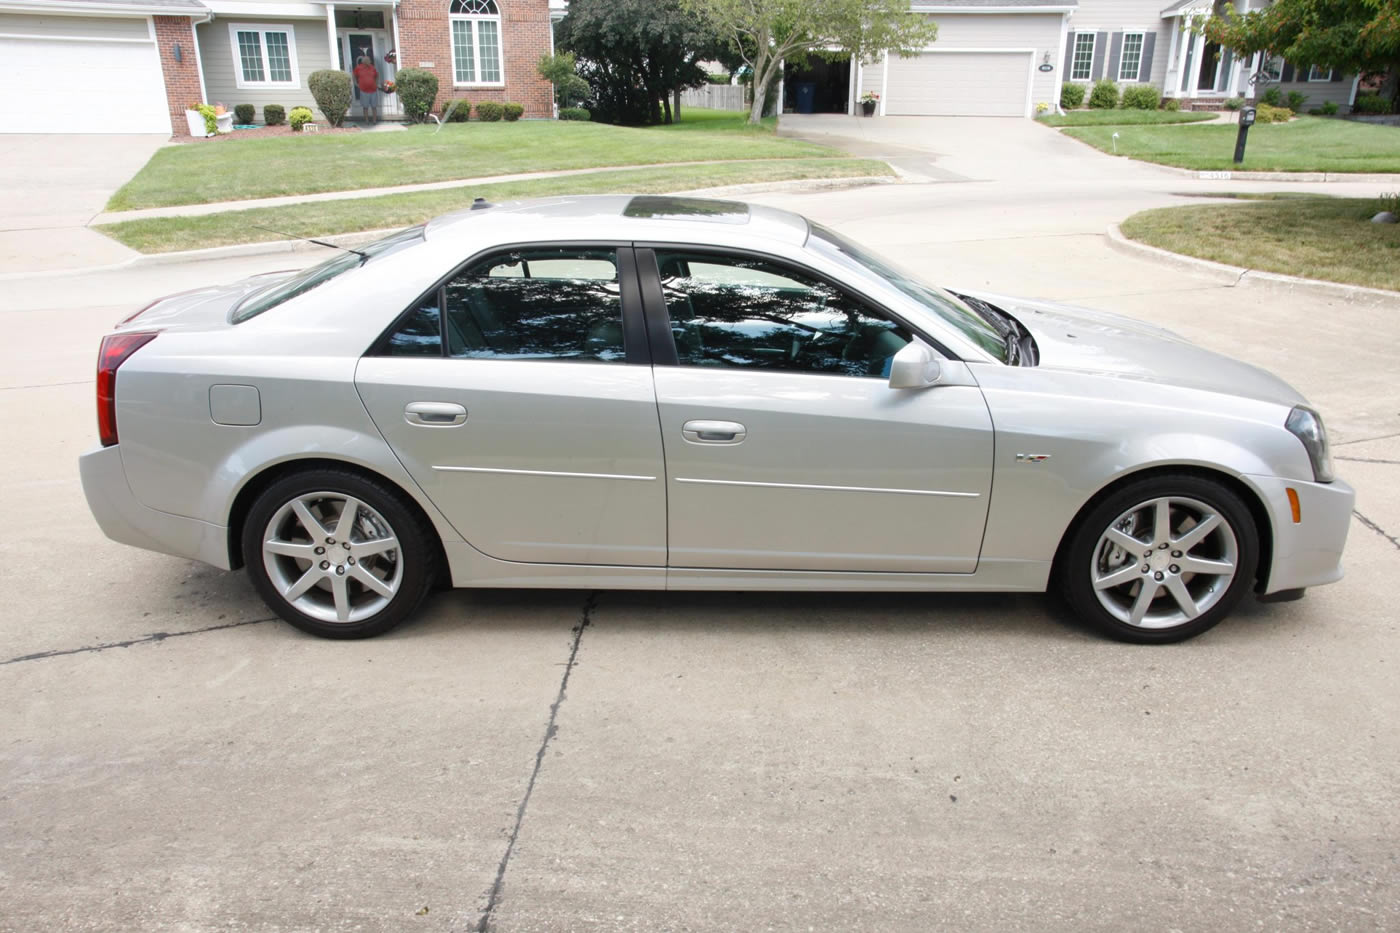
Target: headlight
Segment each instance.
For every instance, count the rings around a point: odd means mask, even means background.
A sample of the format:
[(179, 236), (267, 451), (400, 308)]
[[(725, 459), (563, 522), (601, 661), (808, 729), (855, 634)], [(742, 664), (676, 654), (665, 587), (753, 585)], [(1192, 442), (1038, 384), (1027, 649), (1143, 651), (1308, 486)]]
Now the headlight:
[(1288, 417), (1285, 424), (1286, 429), (1299, 438), (1306, 450), (1312, 465), (1315, 481), (1328, 484), (1335, 479), (1326, 432), (1320, 415), (1309, 407), (1300, 405), (1293, 408)]

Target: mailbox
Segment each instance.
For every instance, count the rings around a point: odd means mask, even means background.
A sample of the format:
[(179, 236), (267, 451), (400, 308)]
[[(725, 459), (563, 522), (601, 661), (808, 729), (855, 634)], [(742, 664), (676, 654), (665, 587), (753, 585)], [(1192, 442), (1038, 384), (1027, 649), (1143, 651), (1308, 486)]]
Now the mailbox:
[(1256, 107), (1244, 107), (1240, 112), (1240, 124), (1244, 126), (1250, 126), (1254, 124), (1256, 119)]

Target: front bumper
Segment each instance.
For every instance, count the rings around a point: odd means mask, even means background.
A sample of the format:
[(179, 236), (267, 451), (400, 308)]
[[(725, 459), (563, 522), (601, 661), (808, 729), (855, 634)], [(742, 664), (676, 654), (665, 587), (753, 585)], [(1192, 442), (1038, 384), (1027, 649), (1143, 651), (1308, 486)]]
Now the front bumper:
[(89, 507), (101, 530), (110, 538), (121, 543), (203, 562), (225, 570), (231, 569), (227, 527), (151, 509), (138, 501), (127, 484), (119, 446), (95, 449), (79, 458), (81, 480)]
[[(1340, 480), (1325, 484), (1288, 480), (1273, 476), (1249, 475), (1244, 478), (1262, 498), (1270, 514), (1273, 527), (1273, 551), (1266, 584), (1260, 591), (1261, 595), (1325, 584), (1339, 580), (1343, 574), (1341, 559), (1350, 526), (1355, 499), (1354, 489)], [(1287, 491), (1290, 487), (1299, 497), (1301, 522), (1294, 523)]]

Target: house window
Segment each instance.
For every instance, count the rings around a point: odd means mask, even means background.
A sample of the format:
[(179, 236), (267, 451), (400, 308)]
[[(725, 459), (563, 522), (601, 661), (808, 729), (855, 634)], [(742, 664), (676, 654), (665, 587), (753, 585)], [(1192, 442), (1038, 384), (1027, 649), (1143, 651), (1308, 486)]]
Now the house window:
[(230, 24), (230, 39), (235, 52), (234, 68), (237, 88), (292, 86), (299, 84), (293, 37), (290, 28), (271, 28), (259, 25)]
[(1086, 81), (1091, 78), (1092, 72), (1096, 34), (1092, 32), (1081, 32), (1076, 34), (1073, 58), (1070, 79), (1077, 81)]
[(1309, 68), (1306, 81), (1311, 82), (1331, 82), (1333, 73), (1331, 69), (1323, 69), (1318, 66), (1314, 65)]
[(1119, 81), (1140, 81), (1139, 73), (1141, 65), (1144, 37), (1144, 33), (1124, 32), (1118, 79)]
[(501, 20), (495, 0), (452, 0), (449, 15), (452, 42), (454, 85), (499, 85), (503, 84), (501, 61)]
[(1284, 62), (1281, 57), (1268, 53), (1263, 53), (1259, 73), (1263, 79), (1272, 82), (1280, 82)]

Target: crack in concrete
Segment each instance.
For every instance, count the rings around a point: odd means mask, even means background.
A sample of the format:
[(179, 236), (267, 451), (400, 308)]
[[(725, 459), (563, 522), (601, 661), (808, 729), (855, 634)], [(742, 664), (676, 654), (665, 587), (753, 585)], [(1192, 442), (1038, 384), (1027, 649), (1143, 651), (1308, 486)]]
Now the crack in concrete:
[(1400, 541), (1394, 536), (1388, 533), (1376, 523), (1358, 511), (1354, 510), (1354, 514), (1364, 526), (1383, 537), (1388, 541), (1398, 550), (1400, 550)]
[(159, 642), (167, 639), (229, 629), (273, 621), (276, 618), (261, 618), (217, 625), (191, 630), (172, 632), (156, 632), (139, 638), (69, 649), (52, 650), (14, 657), (0, 662), (0, 666), (90, 652), (98, 652), (114, 648), (128, 648), (139, 644)]
[(1333, 447), (1339, 447), (1371, 442), (1372, 441), (1384, 440), (1393, 438), (1400, 437), (1400, 433), (1394, 433), (1374, 437), (1364, 438), (1337, 443), (1332, 444)]
[(521, 829), (526, 812), (549, 745), (557, 733), (557, 719), (559, 710), (566, 697), (567, 686), (576, 661), (584, 630), (591, 624), (591, 615), (597, 604), (597, 593), (593, 592), (585, 600), (578, 624), (572, 628), (573, 641), (557, 695), (551, 706), (546, 729), (524, 794), (517, 810), (516, 818), (494, 881), (488, 893), (487, 903), (481, 912), (475, 929), (476, 933), (490, 933), (495, 910), (499, 905), (503, 891), (505, 874)]
[(1400, 460), (1392, 459), (1338, 456), (1335, 459), (1343, 461), (1354, 462), (1359, 462), (1379, 464), (1400, 465)]

